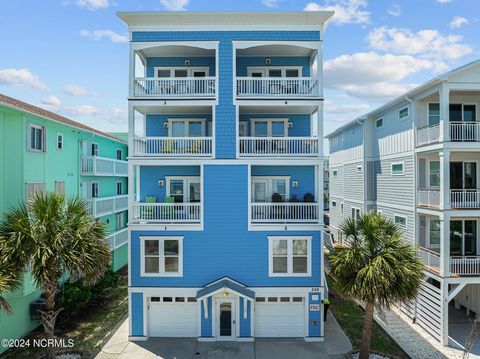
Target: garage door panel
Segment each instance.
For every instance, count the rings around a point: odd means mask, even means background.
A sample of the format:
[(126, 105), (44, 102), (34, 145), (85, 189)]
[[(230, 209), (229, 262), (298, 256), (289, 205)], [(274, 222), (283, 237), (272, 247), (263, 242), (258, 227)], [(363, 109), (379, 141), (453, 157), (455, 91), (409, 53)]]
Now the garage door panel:
[(192, 304), (150, 304), (148, 321), (149, 325), (149, 336), (154, 337), (197, 337), (196, 303)]
[(305, 329), (305, 310), (304, 303), (255, 303), (255, 337), (304, 337)]

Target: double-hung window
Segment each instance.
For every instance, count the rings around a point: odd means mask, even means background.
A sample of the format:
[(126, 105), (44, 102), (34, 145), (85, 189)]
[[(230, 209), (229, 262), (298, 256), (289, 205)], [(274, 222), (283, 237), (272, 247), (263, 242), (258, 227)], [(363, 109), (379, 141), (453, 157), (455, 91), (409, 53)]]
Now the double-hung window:
[(28, 129), (29, 136), (28, 139), (28, 149), (34, 151), (46, 152), (46, 128), (35, 124), (29, 124)]
[(141, 237), (141, 243), (143, 256), (142, 265), (142, 275), (147, 276), (183, 276), (183, 237)]
[(352, 219), (356, 220), (360, 219), (361, 215), (361, 212), (359, 208), (352, 207), (351, 210), (351, 215)]
[(298, 237), (272, 236), (268, 237), (269, 243), (269, 276), (311, 276), (311, 237)]
[(427, 222), (429, 222), (429, 247), (439, 247), (440, 245), (440, 229), (441, 225), (440, 220), (431, 219)]
[(64, 137), (63, 133), (57, 133), (57, 137), (56, 146), (57, 150), (63, 150), (64, 144)]
[(432, 187), (439, 187), (440, 185), (440, 162), (435, 160), (429, 162), (429, 185)]
[(99, 154), (99, 147), (97, 143), (93, 143), (92, 141), (91, 146), (91, 156), (98, 156)]

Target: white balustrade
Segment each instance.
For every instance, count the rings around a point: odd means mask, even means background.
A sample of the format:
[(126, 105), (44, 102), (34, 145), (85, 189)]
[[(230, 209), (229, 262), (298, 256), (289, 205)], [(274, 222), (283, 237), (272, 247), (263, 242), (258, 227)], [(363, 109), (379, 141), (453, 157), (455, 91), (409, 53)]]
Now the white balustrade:
[(135, 137), (133, 145), (133, 154), (136, 156), (147, 156), (170, 157), (208, 157), (212, 155), (212, 137)]
[(134, 205), (134, 220), (138, 222), (152, 222), (175, 223), (199, 223), (201, 219), (201, 203), (144, 203), (136, 202)]
[(440, 269), (440, 254), (434, 251), (427, 249), (428, 248), (419, 247), (418, 250), (419, 255), (422, 262), (425, 266), (427, 270), (433, 271), (437, 273), (439, 273)]
[(319, 223), (319, 203), (251, 203), (251, 219), (252, 223)]
[(450, 271), (452, 274), (463, 275), (480, 275), (480, 256), (450, 256)]
[(480, 141), (480, 123), (474, 122), (465, 122), (450, 122), (450, 141)]
[(263, 77), (259, 78), (247, 77), (237, 77), (237, 95), (240, 97), (256, 97), (260, 96), (273, 97), (294, 97), (319, 96), (318, 79), (312, 77), (294, 78), (275, 78)]
[(123, 161), (110, 158), (95, 156), (86, 156), (81, 159), (81, 175), (106, 176), (111, 176), (128, 177), (128, 168), (127, 161)]
[(148, 78), (134, 78), (134, 96), (168, 97), (213, 97), (215, 94), (215, 77), (195, 77), (173, 78)]
[(125, 244), (128, 242), (128, 229), (124, 228), (110, 235), (107, 240), (112, 250), (116, 249)]
[(437, 189), (419, 189), (418, 192), (418, 206), (433, 207), (439, 207), (440, 205), (440, 191)]
[(417, 129), (417, 146), (427, 145), (428, 144), (438, 142), (440, 137), (440, 128), (439, 124), (435, 124), (437, 125), (432, 125)]
[(453, 208), (480, 208), (480, 190), (474, 189), (451, 189), (450, 192), (450, 206)]
[(128, 195), (118, 195), (120, 196), (115, 196), (99, 198), (94, 198), (90, 199), (92, 216), (95, 218), (127, 210), (128, 208)]
[(240, 148), (239, 152), (241, 157), (273, 157), (277, 156), (282, 157), (313, 157), (318, 156), (319, 150), (319, 142), (317, 138), (309, 137), (240, 137), (239, 142)]

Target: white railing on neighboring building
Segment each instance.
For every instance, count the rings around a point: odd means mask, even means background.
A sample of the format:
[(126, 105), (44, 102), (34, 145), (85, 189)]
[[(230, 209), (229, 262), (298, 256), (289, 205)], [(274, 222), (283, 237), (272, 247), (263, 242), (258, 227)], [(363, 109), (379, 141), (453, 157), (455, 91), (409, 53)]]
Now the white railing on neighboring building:
[(452, 274), (463, 275), (480, 275), (480, 256), (450, 256), (450, 271)]
[(81, 175), (106, 176), (111, 176), (128, 177), (128, 162), (104, 157), (94, 156), (86, 156), (81, 159)]
[(427, 145), (428, 144), (438, 142), (440, 137), (440, 126), (441, 125), (437, 124), (436, 125), (432, 125), (417, 129), (417, 146)]
[(418, 251), (420, 258), (426, 269), (438, 273), (440, 272), (440, 254), (434, 251), (422, 247), (418, 247)]
[(240, 156), (245, 157), (314, 157), (319, 155), (319, 143), (318, 138), (310, 137), (241, 137), (239, 140), (240, 147), (239, 152)]
[(312, 77), (296, 78), (274, 78), (264, 77), (260, 78), (244, 77), (237, 77), (237, 95), (243, 97), (256, 97), (260, 96), (273, 97), (294, 97), (319, 96), (318, 79)]
[(212, 155), (212, 137), (135, 137), (133, 144), (133, 156), (140, 156), (171, 157), (208, 157)]
[(476, 122), (450, 122), (450, 141), (480, 141), (480, 123)]
[(480, 208), (480, 190), (474, 189), (451, 189), (450, 192), (450, 206), (453, 208)]
[(167, 78), (148, 78), (134, 78), (134, 96), (161, 97), (213, 97), (215, 94), (215, 77), (201, 77)]
[(437, 189), (419, 189), (418, 192), (418, 206), (433, 207), (439, 207), (440, 205), (440, 191)]
[(127, 243), (128, 241), (128, 229), (124, 228), (110, 235), (107, 240), (109, 244), (111, 249), (114, 250)]
[(251, 219), (252, 223), (319, 223), (319, 203), (251, 203)]
[(107, 197), (99, 198), (93, 198), (88, 202), (90, 202), (92, 215), (95, 218), (115, 213), (127, 210), (128, 208), (128, 195), (120, 195), (116, 196)]
[(144, 203), (136, 202), (134, 205), (134, 220), (138, 222), (146, 222), (181, 223), (199, 223), (201, 219), (201, 203)]

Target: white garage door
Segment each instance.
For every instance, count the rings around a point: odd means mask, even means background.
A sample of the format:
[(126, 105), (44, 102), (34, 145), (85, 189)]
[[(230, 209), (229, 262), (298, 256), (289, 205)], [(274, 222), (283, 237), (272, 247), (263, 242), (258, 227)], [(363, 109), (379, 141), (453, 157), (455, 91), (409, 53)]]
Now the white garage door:
[(197, 337), (196, 303), (150, 303), (148, 320), (149, 336), (154, 337)]
[(304, 337), (305, 329), (305, 307), (303, 302), (295, 303), (255, 303), (255, 337)]

